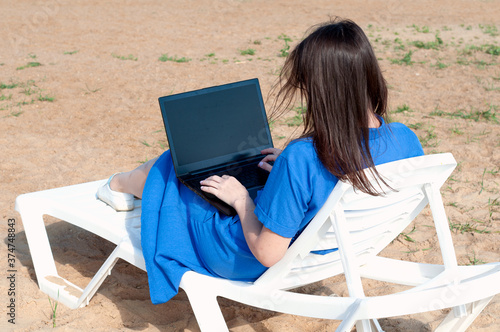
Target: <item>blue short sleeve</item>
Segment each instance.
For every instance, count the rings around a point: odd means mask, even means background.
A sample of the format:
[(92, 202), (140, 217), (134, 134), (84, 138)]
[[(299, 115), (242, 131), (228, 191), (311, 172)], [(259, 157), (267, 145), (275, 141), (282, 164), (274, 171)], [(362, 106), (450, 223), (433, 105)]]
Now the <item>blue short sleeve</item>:
[(261, 223), (267, 228), (283, 237), (292, 238), (305, 226), (321, 207), (337, 181), (322, 165), (318, 158), (311, 140), (306, 139), (293, 142), (283, 151), (276, 161), (263, 190), (256, 201), (255, 213)]
[(304, 187), (300, 184), (297, 174), (298, 170), (294, 168), (284, 156), (280, 156), (276, 161), (274, 165), (265, 187), (259, 198), (255, 211), (256, 215), (263, 225), (272, 231), (284, 237), (290, 238), (295, 235), (300, 226), (300, 222), (304, 217), (310, 195)]

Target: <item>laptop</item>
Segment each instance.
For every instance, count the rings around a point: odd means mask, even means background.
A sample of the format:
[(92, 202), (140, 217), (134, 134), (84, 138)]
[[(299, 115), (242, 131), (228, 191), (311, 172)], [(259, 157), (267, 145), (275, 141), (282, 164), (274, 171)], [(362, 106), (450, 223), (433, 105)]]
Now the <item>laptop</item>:
[(258, 191), (263, 188), (269, 173), (257, 166), (264, 156), (260, 153), (263, 149), (273, 147), (272, 139), (268, 123), (258, 79), (252, 79), (243, 81), (216, 86), (183, 93), (160, 97), (159, 102), (177, 178), (184, 184), (223, 213), (231, 216), (237, 214), (233, 208), (213, 195), (203, 192), (200, 188), (200, 181), (212, 175), (230, 175), (236, 177), (247, 189), (253, 200), (256, 196)]

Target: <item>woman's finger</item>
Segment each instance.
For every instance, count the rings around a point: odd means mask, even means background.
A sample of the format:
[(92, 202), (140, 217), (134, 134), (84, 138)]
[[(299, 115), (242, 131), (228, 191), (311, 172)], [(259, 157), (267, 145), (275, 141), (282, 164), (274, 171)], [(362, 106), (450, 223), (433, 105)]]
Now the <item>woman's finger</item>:
[(214, 194), (215, 190), (215, 188), (208, 186), (203, 185), (199, 187), (201, 188), (200, 189), (205, 192), (209, 193)]
[(272, 168), (272, 166), (266, 162), (262, 161), (260, 163), (259, 161), (258, 167), (259, 167), (269, 172), (271, 172)]
[(220, 182), (222, 178), (220, 176), (216, 175), (213, 175), (208, 178), (206, 178), (216, 182)]
[(281, 152), (281, 150), (277, 148), (267, 148), (262, 150), (261, 149), (261, 154), (271, 155), (275, 155), (278, 156)]
[(265, 162), (273, 161), (274, 162), (277, 158), (279, 156), (273, 155), (267, 155), (260, 161)]
[(218, 175), (213, 175), (204, 180), (200, 181), (200, 184), (203, 186), (211, 187), (216, 189), (220, 189), (224, 184), (227, 181), (232, 177), (228, 175), (216, 176)]
[(199, 182), (202, 183), (211, 183), (209, 182), (219, 183), (221, 181), (221, 177), (220, 177), (216, 175), (212, 175), (214, 176), (211, 176)]

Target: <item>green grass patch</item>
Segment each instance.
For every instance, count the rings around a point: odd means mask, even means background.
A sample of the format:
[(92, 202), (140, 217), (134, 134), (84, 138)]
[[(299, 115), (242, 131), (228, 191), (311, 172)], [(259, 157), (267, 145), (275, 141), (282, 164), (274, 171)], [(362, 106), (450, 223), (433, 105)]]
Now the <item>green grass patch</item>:
[(401, 105), (403, 106), (399, 106), (392, 112), (397, 113), (402, 113), (413, 112), (413, 110), (406, 104)]
[[(500, 173), (500, 167), (496, 168), (498, 169), (487, 170), (486, 173), (493, 175), (498, 175), (496, 174)], [(496, 205), (499, 206), (500, 206), (500, 202), (497, 202)], [(494, 200), (497, 201), (497, 199)]]
[(414, 24), (412, 26), (415, 30), (416, 31), (420, 33), (430, 33), (430, 28), (427, 26), (423, 26), (421, 27)]
[(485, 69), (490, 66), (494, 66), (498, 64), (495, 62), (488, 62), (484, 60), (478, 60), (476, 59), (470, 60), (464, 57), (459, 57), (457, 60), (457, 64), (462, 65), (474, 65), (479, 69)]
[(19, 86), (19, 83), (15, 83), (5, 84), (1, 82), (0, 83), (0, 89), (13, 89)]
[(462, 109), (458, 110), (454, 112), (447, 112), (437, 109), (430, 113), (431, 116), (437, 116), (454, 118), (458, 118), (468, 120), (472, 120), (476, 122), (483, 120), (490, 122), (498, 123), (497, 112), (499, 106), (488, 104), (488, 108), (484, 110), (472, 109), (468, 112)]
[(449, 65), (446, 64), (438, 60), (437, 60), (435, 64), (431, 64), (431, 66), (436, 68), (439, 69), (444, 69), (448, 67)]
[(79, 52), (79, 50), (76, 50), (72, 51), (66, 51), (62, 54), (67, 55), (71, 55), (75, 54)]
[(52, 102), (56, 99), (53, 97), (48, 95), (42, 96), (41, 92), (38, 98), (39, 101), (43, 101)]
[[(51, 297), (48, 297), (49, 303), (51, 307), (51, 311), (52, 327), (54, 328), (56, 327), (57, 309), (58, 305), (58, 301), (54, 301), (53, 303), (50, 298)], [(58, 299), (59, 297), (59, 290), (58, 292)]]
[(480, 23), (479, 27), (483, 33), (487, 34), (493, 37), (496, 36), (500, 35), (499, 34), (497, 27), (494, 25), (487, 24), (485, 25), (481, 25)]
[[(485, 234), (491, 233), (491, 231), (484, 229), (479, 229), (479, 225), (476, 223), (472, 223), (468, 222), (463, 224), (449, 222), (449, 226), (451, 231), (462, 234), (465, 233), (472, 233)], [(482, 222), (476, 221), (477, 222), (481, 223)]]
[(303, 122), (303, 114), (307, 113), (306, 112), (306, 107), (302, 106), (298, 106), (294, 109), (296, 113), (297, 114), (292, 117), (285, 120), (286, 124), (290, 127), (296, 126), (300, 126)]
[(179, 58), (176, 56), (170, 56), (167, 54), (162, 54), (159, 58), (158, 60), (162, 62), (166, 62), (168, 61), (180, 63), (185, 63), (191, 61), (191, 59), (186, 57)]
[(10, 113), (10, 116), (18, 117), (23, 113), (25, 112), (20, 110), (18, 111), (14, 111)]
[(486, 172), (486, 167), (483, 171), (482, 178), (480, 184), (481, 188), (479, 192), (479, 194), (481, 194), (485, 188), (484, 185), (484, 179)]
[(477, 52), (483, 52), (488, 54), (497, 56), (500, 55), (500, 46), (492, 44), (484, 44), (479, 46), (475, 45), (466, 45), (462, 51), (461, 50), (460, 54), (466, 56), (470, 56)]
[(456, 62), (457, 64), (462, 65), (469, 65), (470, 63), (471, 62), (466, 59), (467, 58), (459, 57)]
[(435, 40), (430, 42), (417, 41), (413, 41), (411, 44), (418, 48), (425, 49), (436, 49), (436, 50), (443, 45), (443, 41), (439, 36), (437, 33), (435, 36)]
[(119, 55), (114, 53), (111, 53), (112, 57), (115, 58), (122, 60), (128, 60), (137, 61), (138, 59), (138, 58), (131, 54), (130, 54), (126, 56)]
[(392, 43), (392, 41), (388, 39), (384, 39), (386, 40), (382, 40), (381, 44), (385, 46), (387, 49)]
[(285, 44), (281, 50), (280, 48), (279, 55), (281, 57), (287, 57), (289, 53), (290, 47), (289, 42), (292, 42), (292, 39), (286, 35), (284, 34), (280, 34), (282, 35), (278, 36), (278, 39), (283, 40)]
[(496, 87), (492, 81), (491, 83), (487, 84), (489, 85), (483, 86), (486, 91), (500, 91), (500, 87)]
[(390, 61), (392, 64), (405, 65), (411, 65), (416, 61), (414, 61), (410, 58), (412, 58), (413, 51), (410, 50), (410, 51), (403, 56), (403, 58), (399, 59), (390, 59)]
[(485, 264), (486, 262), (476, 257), (476, 253), (473, 250), (473, 254), (472, 256), (468, 256), (468, 261), (467, 265), (478, 265)]
[[(10, 101), (9, 103), (4, 105), (0, 106), (0, 110), (11, 110), (15, 107), (20, 108), (18, 113), (11, 111), (9, 116), (18, 116), (23, 113), (22, 110), (22, 106), (31, 105), (37, 102), (54, 102), (55, 98), (50, 95), (45, 93), (37, 84), (34, 80), (28, 80), (25, 82), (11, 82), (10, 84), (0, 83), (1, 92), (0, 95), (0, 101)], [(12, 93), (8, 94), (2, 92), (5, 89), (13, 89), (18, 87), (17, 95)], [(23, 97), (19, 98), (19, 95), (24, 95), (29, 98)]]
[[(489, 217), (490, 223), (493, 219), (493, 214), (494, 212), (498, 212), (498, 208), (500, 205), (500, 200), (499, 202), (500, 197), (498, 197), (492, 200), (490, 197), (488, 200), (488, 207)], [(500, 171), (500, 168), (499, 169)]]
[(423, 124), (420, 122), (413, 124), (409, 124), (407, 125), (410, 129), (417, 130), (422, 128)]
[(400, 234), (403, 238), (406, 241), (414, 243), (416, 242), (410, 235), (416, 231), (416, 227), (414, 225), (411, 231), (407, 233), (401, 232)]
[(394, 41), (395, 44), (394, 49), (396, 51), (401, 51), (405, 50), (405, 46), (403, 42), (400, 38), (396, 38)]
[(466, 45), (462, 51), (459, 53), (462, 55), (469, 56), (478, 51), (480, 51), (482, 50), (480, 46), (472, 45)]
[(201, 62), (206, 61), (207, 61), (211, 64), (216, 64), (218, 59), (218, 58), (215, 57), (215, 53), (211, 52), (213, 53), (204, 54), (206, 55), (204, 57), (199, 59)]
[(20, 85), (22, 89), (22, 93), (28, 96), (29, 96), (38, 92), (39, 90), (39, 89), (34, 80), (29, 80), (25, 83), (23, 83)]
[(484, 44), (486, 45), (482, 45), (482, 49), (485, 53), (497, 56), (500, 55), (500, 46), (488, 44)]
[(28, 62), (25, 66), (21, 66), (16, 68), (16, 70), (22, 70), (27, 68), (36, 67), (42, 66), (43, 65), (39, 62)]
[(471, 63), (477, 66), (476, 67), (479, 69), (486, 69), (486, 67), (491, 66), (493, 66), (497, 64), (494, 62), (489, 62), (482, 60), (476, 60)]
[(421, 143), (423, 147), (437, 147), (439, 143), (436, 133), (434, 131), (435, 127), (431, 126), (426, 130), (425, 135), (426, 136), (418, 136), (419, 140)]
[(451, 129), (451, 132), (456, 135), (463, 135), (464, 133), (464, 131), (463, 131), (455, 125), (455, 127)]
[(245, 50), (240, 50), (240, 55), (244, 55), (242, 56), (249, 55), (253, 55), (251, 56), (255, 55), (255, 49), (250, 48)]

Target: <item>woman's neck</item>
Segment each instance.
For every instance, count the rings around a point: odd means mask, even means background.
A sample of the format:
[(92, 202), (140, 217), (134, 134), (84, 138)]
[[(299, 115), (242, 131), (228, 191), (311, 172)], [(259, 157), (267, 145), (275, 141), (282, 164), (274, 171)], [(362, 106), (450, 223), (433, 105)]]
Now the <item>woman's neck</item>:
[(368, 122), (368, 127), (371, 128), (379, 128), (381, 125), (381, 123), (379, 119), (373, 112), (369, 111)]

